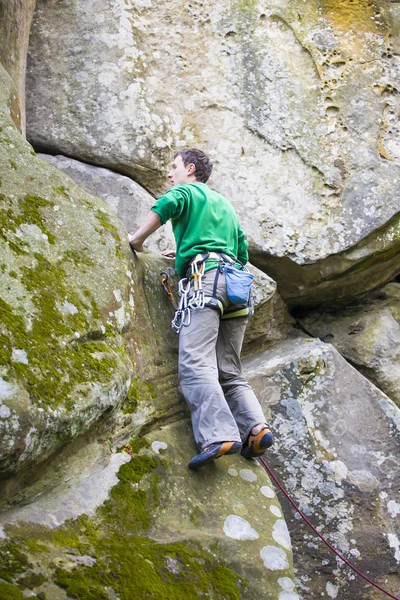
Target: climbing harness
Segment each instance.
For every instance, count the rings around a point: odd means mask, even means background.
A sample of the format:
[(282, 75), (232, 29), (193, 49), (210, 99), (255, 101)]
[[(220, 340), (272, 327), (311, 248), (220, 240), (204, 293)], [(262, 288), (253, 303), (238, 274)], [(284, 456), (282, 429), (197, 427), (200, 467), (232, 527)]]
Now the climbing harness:
[(331, 545), (317, 529), (313, 525), (305, 515), (298, 507), (294, 501), (274, 474), (271, 469), (263, 458), (259, 456), (258, 460), (275, 483), (294, 508), (313, 531), (330, 549), (333, 552), (349, 567), (362, 578), (370, 584), (394, 600), (400, 600), (400, 598), (393, 595), (375, 583), (360, 571), (353, 565)]
[[(243, 303), (225, 310), (223, 304), (217, 297), (217, 287), (219, 276), (225, 269), (229, 267), (233, 269), (235, 265), (239, 264), (244, 272), (251, 278), (246, 267), (245, 267), (237, 260), (223, 253), (212, 252), (198, 253), (194, 258), (189, 261), (186, 270), (186, 277), (180, 280), (178, 288), (180, 299), (177, 307), (168, 281), (168, 277), (165, 272), (161, 273), (163, 277), (162, 284), (174, 305), (175, 315), (172, 321), (172, 327), (175, 332), (179, 333), (183, 326), (188, 326), (191, 322), (191, 310), (196, 310), (204, 308), (206, 306), (219, 312), (220, 318), (224, 320), (239, 317), (251, 316), (254, 312), (253, 307), (254, 303), (252, 293), (251, 286), (249, 286), (248, 299)], [(205, 265), (207, 261), (213, 261), (217, 264), (212, 295), (210, 296), (205, 295), (202, 284), (202, 280), (205, 270)], [(193, 293), (191, 293), (191, 288), (193, 284)]]

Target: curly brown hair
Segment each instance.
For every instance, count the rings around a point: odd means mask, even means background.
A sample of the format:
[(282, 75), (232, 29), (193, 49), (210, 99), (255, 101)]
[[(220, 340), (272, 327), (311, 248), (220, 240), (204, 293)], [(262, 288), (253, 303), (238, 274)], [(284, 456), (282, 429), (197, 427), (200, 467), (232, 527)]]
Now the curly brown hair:
[(202, 151), (196, 148), (186, 148), (175, 152), (174, 157), (181, 156), (183, 162), (186, 168), (191, 163), (195, 165), (195, 173), (196, 180), (203, 183), (207, 182), (211, 174), (213, 167), (213, 165), (208, 156)]

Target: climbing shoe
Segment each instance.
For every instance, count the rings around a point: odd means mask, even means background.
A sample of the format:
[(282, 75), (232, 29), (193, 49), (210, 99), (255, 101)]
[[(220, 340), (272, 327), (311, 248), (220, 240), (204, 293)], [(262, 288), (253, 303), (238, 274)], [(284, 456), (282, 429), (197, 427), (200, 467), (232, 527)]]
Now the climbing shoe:
[(265, 426), (258, 434), (254, 435), (250, 433), (246, 443), (243, 447), (241, 453), (244, 457), (248, 459), (260, 456), (272, 445), (273, 441), (273, 436), (268, 426)]
[(191, 469), (195, 469), (205, 465), (224, 455), (226, 455), (240, 452), (241, 446), (241, 442), (236, 442), (231, 441), (225, 442), (215, 443), (205, 448), (189, 462), (188, 467)]

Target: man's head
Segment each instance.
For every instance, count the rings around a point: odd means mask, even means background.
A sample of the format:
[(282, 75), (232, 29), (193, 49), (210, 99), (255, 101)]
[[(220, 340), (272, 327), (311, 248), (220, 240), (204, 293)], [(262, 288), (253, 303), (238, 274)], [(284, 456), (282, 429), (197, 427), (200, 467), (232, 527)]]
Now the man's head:
[(205, 153), (198, 149), (194, 148), (188, 148), (177, 151), (174, 156), (174, 160), (170, 171), (168, 177), (173, 185), (193, 183), (196, 182), (207, 182), (211, 174), (213, 166), (210, 160)]

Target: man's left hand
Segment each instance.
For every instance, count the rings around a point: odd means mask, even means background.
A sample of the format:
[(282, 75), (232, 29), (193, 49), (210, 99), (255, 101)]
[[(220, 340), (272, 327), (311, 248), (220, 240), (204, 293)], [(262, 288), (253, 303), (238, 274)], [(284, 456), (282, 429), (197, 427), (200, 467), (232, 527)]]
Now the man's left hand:
[(137, 252), (143, 252), (144, 250), (143, 244), (142, 240), (138, 239), (134, 234), (128, 234), (128, 239), (129, 243), (133, 250)]

